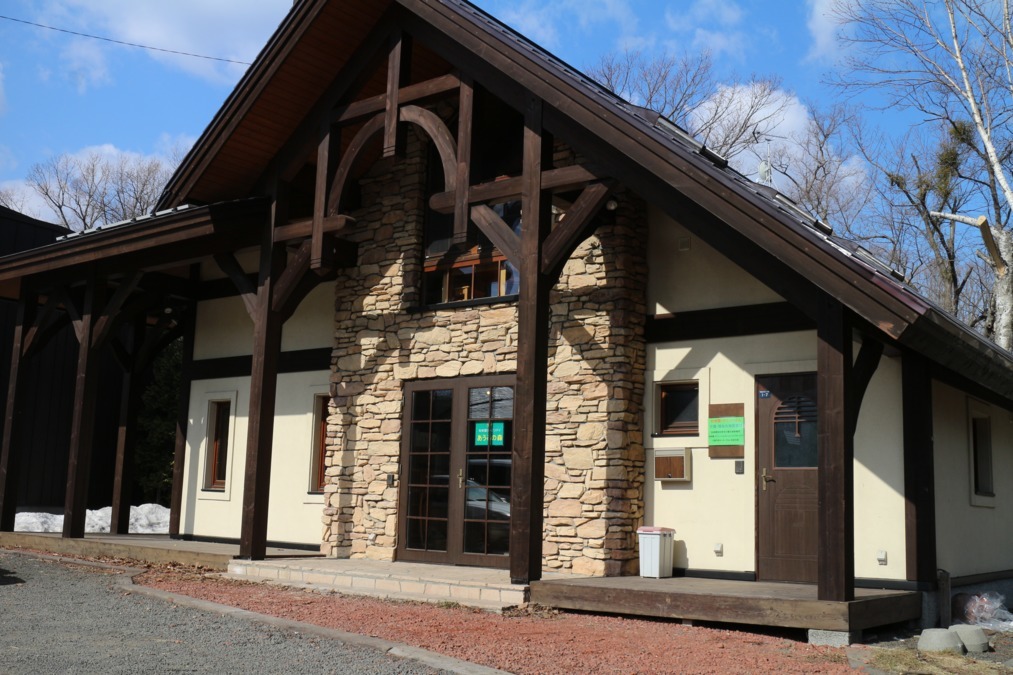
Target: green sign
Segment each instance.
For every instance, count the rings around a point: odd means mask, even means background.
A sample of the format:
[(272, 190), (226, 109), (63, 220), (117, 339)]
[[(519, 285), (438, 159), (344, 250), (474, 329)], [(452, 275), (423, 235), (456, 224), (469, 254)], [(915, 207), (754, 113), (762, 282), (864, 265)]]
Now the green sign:
[(504, 446), (505, 424), (501, 422), (485, 422), (479, 422), (475, 423), (475, 445), (478, 446)]
[(745, 417), (722, 417), (708, 419), (708, 441), (710, 446), (743, 446), (745, 438)]

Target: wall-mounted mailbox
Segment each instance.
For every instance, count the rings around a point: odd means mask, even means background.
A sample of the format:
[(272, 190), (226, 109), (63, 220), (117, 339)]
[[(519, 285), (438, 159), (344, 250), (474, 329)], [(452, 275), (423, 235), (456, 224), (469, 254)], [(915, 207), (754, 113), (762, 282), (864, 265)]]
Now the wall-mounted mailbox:
[(655, 455), (655, 479), (662, 481), (676, 481), (687, 482), (691, 480), (691, 464), (692, 454), (690, 449), (668, 451), (663, 455)]

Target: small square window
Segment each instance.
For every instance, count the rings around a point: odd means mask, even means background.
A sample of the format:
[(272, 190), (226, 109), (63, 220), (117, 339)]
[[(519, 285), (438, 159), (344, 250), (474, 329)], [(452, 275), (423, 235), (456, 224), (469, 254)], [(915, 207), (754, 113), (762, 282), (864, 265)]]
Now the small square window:
[(699, 436), (699, 385), (697, 381), (688, 382), (660, 384), (658, 388), (658, 417), (659, 423), (658, 434), (664, 436)]

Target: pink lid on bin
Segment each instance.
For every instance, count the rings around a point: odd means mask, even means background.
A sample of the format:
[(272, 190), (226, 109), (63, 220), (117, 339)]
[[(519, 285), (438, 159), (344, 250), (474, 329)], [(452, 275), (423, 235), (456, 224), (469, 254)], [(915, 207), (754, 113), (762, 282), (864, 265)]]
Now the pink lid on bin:
[(643, 526), (637, 529), (637, 534), (646, 533), (673, 533), (676, 531), (672, 528), (663, 527), (647, 526)]

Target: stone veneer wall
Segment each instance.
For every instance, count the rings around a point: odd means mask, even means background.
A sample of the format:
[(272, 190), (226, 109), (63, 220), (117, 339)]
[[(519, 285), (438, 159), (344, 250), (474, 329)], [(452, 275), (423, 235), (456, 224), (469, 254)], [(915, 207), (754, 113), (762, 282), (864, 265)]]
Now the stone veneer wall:
[[(402, 385), (408, 380), (516, 372), (516, 306), (506, 303), (470, 308), (408, 312), (419, 300), (421, 238), (425, 176), (424, 144), (411, 132), (406, 157), (378, 162), (361, 182), (364, 206), (349, 237), (359, 241), (359, 266), (341, 274), (336, 281), (336, 332), (332, 376), (338, 391), (329, 417), (326, 496), (322, 553), (334, 557), (395, 558), (403, 396)], [(636, 528), (643, 518), (644, 459), (642, 417), (645, 358), (644, 325), (646, 294), (646, 211), (636, 199), (620, 198), (614, 225), (603, 226), (573, 254), (553, 291), (547, 414), (544, 553), (545, 568), (585, 574), (610, 575), (636, 572)], [(394, 487), (387, 487), (387, 474), (396, 476)]]

